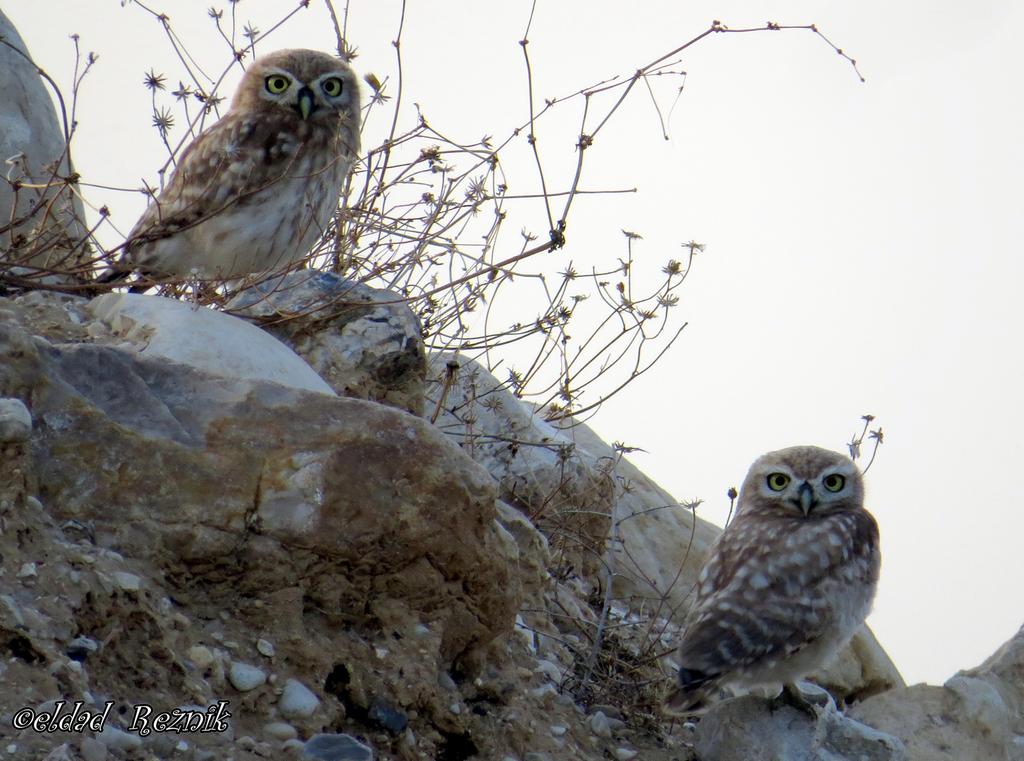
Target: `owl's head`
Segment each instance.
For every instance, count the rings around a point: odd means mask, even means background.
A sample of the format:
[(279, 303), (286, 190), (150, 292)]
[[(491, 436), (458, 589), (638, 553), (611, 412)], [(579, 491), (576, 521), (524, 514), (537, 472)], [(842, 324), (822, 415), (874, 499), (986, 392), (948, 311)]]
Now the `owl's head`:
[(778, 515), (780, 510), (797, 518), (812, 518), (863, 508), (863, 481), (858, 467), (845, 455), (814, 446), (796, 446), (764, 454), (753, 463), (742, 485), (738, 510), (743, 513), (768, 512)]
[(358, 126), (360, 113), (360, 98), (356, 76), (345, 61), (326, 53), (305, 49), (284, 49), (263, 56), (255, 60), (246, 72), (233, 98), (230, 110), (267, 111), (289, 114), (297, 120), (334, 127), (345, 120), (351, 126)]

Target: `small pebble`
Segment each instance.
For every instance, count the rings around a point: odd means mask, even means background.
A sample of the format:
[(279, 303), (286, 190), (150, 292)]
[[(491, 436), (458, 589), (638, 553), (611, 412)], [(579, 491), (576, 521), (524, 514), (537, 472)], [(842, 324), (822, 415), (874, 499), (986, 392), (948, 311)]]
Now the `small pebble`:
[(303, 741), (296, 739), (291, 739), (282, 743), (281, 748), (284, 753), (291, 756), (296, 757), (300, 756), (303, 752), (305, 745)]
[(408, 718), (404, 713), (387, 701), (381, 698), (375, 698), (370, 705), (368, 712), (368, 718), (391, 734), (397, 736), (405, 730), (408, 724)]
[(89, 637), (79, 636), (70, 642), (65, 652), (73, 661), (85, 661), (88, 656), (98, 650), (99, 646), (97, 642)]
[(283, 692), (279, 700), (278, 707), (281, 713), (287, 718), (307, 718), (315, 712), (320, 702), (316, 695), (300, 682), (294, 679), (288, 679), (284, 687)]
[(108, 724), (97, 737), (109, 749), (117, 751), (123, 751), (136, 750), (142, 746), (142, 741), (140, 737), (134, 734), (130, 734)]
[(247, 692), (265, 684), (267, 678), (265, 673), (261, 670), (253, 666), (232, 660), (230, 667), (228, 677), (231, 684), (240, 692)]
[(629, 761), (639, 755), (639, 751), (623, 747), (619, 747), (614, 752), (616, 758), (622, 761)]
[(37, 565), (33, 562), (27, 562), (22, 565), (17, 574), (18, 578), (28, 578), (37, 576)]
[(214, 659), (213, 653), (206, 646), (198, 645), (190, 648), (187, 653), (189, 660), (200, 670), (204, 670), (211, 665)]
[(452, 677), (446, 671), (440, 671), (438, 678), (438, 685), (442, 688), (449, 691), (457, 691), (457, 685)]
[(257, 745), (256, 738), (246, 735), (238, 738), (236, 742), (239, 748), (245, 751), (253, 751)]
[(612, 734), (612, 729), (608, 718), (603, 712), (599, 711), (591, 716), (589, 721), (591, 732), (596, 736), (607, 739), (611, 738)]
[(282, 742), (295, 738), (298, 734), (296, 728), (285, 722), (271, 722), (263, 726), (264, 733), (270, 737)]
[(450, 712), (456, 715), (460, 715), (462, 711), (461, 707), (458, 703), (454, 703), (449, 706)]
[(348, 735), (344, 734), (318, 734), (308, 740), (304, 747), (303, 758), (317, 759), (321, 761), (372, 761), (373, 757), (372, 749)]
[(534, 697), (541, 698), (545, 697), (549, 695), (554, 696), (558, 694), (555, 686), (549, 682), (540, 687), (530, 690), (530, 694)]
[(45, 757), (42, 761), (73, 761), (70, 752), (69, 744), (65, 743), (52, 749)]
[(605, 714), (610, 719), (616, 719), (621, 720), (623, 717), (621, 711), (613, 706), (602, 704), (592, 704), (589, 709), (589, 713), (595, 713), (600, 712)]
[(118, 571), (112, 574), (115, 582), (123, 591), (138, 591), (141, 586), (141, 580), (139, 576), (131, 573)]
[(256, 648), (258, 652), (266, 657), (270, 658), (274, 657), (276, 651), (274, 646), (270, 641), (261, 638), (256, 641)]
[(554, 663), (549, 660), (539, 660), (536, 669), (537, 673), (542, 673), (551, 681), (555, 683), (560, 683), (562, 678), (562, 670)]
[(567, 727), (562, 725), (551, 725), (550, 730), (551, 734), (556, 737), (560, 737), (565, 735), (567, 731)]
[(7, 443), (16, 443), (28, 441), (31, 436), (32, 426), (32, 417), (24, 403), (20, 399), (12, 398), (0, 398), (0, 442)]
[(92, 737), (87, 737), (82, 739), (79, 745), (79, 752), (82, 757), (83, 761), (105, 761), (108, 757), (108, 753), (106, 745), (102, 742)]

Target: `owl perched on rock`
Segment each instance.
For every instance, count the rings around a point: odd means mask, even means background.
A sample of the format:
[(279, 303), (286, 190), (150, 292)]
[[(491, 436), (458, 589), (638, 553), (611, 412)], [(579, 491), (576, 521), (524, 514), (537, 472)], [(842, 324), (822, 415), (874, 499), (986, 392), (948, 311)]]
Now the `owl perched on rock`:
[(123, 257), (113, 272), (99, 279), (107, 282), (122, 278), (133, 269), (155, 277), (199, 275), (226, 278), (279, 269), (305, 256), (326, 228), (338, 203), (347, 174), (359, 152), (360, 100), (356, 78), (349, 66), (339, 58), (314, 50), (290, 49), (277, 51), (255, 60), (246, 72), (224, 117), (198, 136), (182, 153), (168, 185), (145, 211), (128, 236)]
[(793, 683), (828, 662), (862, 625), (875, 595), (880, 565), (877, 522), (863, 507), (863, 484), (859, 470), (847, 456), (813, 446), (799, 446), (767, 453), (753, 463), (741, 488), (736, 515), (712, 548), (698, 579), (695, 603), (687, 615), (678, 651), (679, 685), (664, 702), (667, 710), (674, 713), (694, 712), (722, 686), (784, 685), (791, 692)]

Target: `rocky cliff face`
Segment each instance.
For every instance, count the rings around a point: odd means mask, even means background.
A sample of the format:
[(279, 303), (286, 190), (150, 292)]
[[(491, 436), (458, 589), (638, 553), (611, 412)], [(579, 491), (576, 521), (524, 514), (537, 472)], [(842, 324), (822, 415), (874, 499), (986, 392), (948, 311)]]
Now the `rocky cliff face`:
[[(266, 344), (257, 354), (269, 373), (261, 378), (231, 356), (252, 326), (232, 317), (149, 296), (74, 297), (32, 292), (0, 301), (0, 654), (0, 746), (17, 758), (371, 758), (656, 758), (765, 758), (832, 759), (1019, 758), (1020, 648), (1016, 640), (983, 666), (940, 687), (907, 687), (867, 629), (817, 682), (829, 689), (817, 720), (751, 697), (719, 703), (697, 724), (671, 724), (656, 712), (657, 699), (672, 677), (673, 612), (683, 609), (703, 554), (716, 533), (583, 427), (560, 429), (545, 423), (478, 366), (444, 355), (394, 376), (406, 391), (415, 375), (426, 392), (414, 405), (379, 381), (372, 401), (311, 389), (308, 364), (283, 343)], [(96, 712), (113, 705), (102, 730), (42, 732), (14, 727), (20, 711), (53, 712), (61, 700)], [(222, 705), (231, 715), (220, 732), (139, 734), (136, 711), (204, 713)], [(347, 356), (378, 357), (368, 347), (348, 346)], [(579, 523), (570, 513), (583, 507), (597, 516)], [(336, 374), (331, 385), (347, 394), (353, 385)], [(383, 343), (407, 347), (415, 334)]]

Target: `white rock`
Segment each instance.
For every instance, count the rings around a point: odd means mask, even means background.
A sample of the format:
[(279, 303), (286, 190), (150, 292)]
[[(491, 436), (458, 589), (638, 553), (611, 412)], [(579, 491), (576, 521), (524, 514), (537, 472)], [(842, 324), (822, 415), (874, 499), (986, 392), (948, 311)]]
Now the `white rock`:
[(213, 663), (214, 656), (210, 649), (202, 645), (198, 645), (190, 648), (187, 653), (189, 660), (200, 670), (204, 670)]
[(461, 714), (462, 709), (459, 703), (454, 703), (449, 706), (450, 713), (457, 715)]
[(538, 661), (536, 669), (537, 673), (542, 673), (552, 682), (557, 684), (561, 682), (562, 678), (562, 669), (550, 660), (543, 659)]
[(612, 734), (611, 724), (607, 716), (602, 711), (597, 711), (591, 716), (589, 721), (591, 732), (596, 736), (607, 739), (611, 738)]
[(621, 747), (615, 749), (614, 754), (616, 758), (622, 761), (629, 761), (637, 756), (639, 752), (637, 750)]
[(270, 641), (261, 638), (256, 641), (256, 648), (258, 652), (266, 657), (271, 658), (275, 655), (275, 647)]
[(92, 737), (87, 737), (82, 739), (79, 745), (79, 751), (82, 757), (83, 761), (105, 761), (108, 757), (108, 753), (106, 745), (102, 742)]
[(0, 398), (0, 443), (15, 443), (27, 441), (31, 437), (32, 425), (32, 417), (24, 403), (20, 399), (12, 398)]
[(116, 584), (123, 590), (128, 591), (138, 591), (141, 587), (141, 581), (140, 577), (134, 574), (126, 572), (114, 572), (112, 575)]
[(108, 724), (96, 738), (102, 742), (109, 749), (120, 751), (134, 750), (142, 747), (142, 740), (138, 735), (130, 734)]
[(29, 578), (37, 576), (37, 565), (33, 562), (27, 562), (21, 566), (17, 574), (18, 578)]
[(219, 377), (271, 381), (285, 386), (334, 395), (334, 391), (294, 352), (269, 334), (241, 319), (203, 307), (197, 308), (173, 299), (137, 294), (108, 293), (95, 298), (88, 304), (88, 311), (128, 343), (125, 347), (145, 357), (161, 358), (190, 366)]
[(551, 725), (550, 730), (551, 734), (556, 737), (560, 737), (566, 734), (567, 730), (567, 727), (563, 725)]
[(271, 722), (263, 726), (264, 733), (268, 736), (282, 742), (295, 738), (298, 734), (296, 728), (290, 724), (285, 722)]
[(266, 683), (267, 677), (263, 671), (251, 665), (235, 661), (231, 661), (228, 677), (232, 685), (241, 692), (246, 692), (254, 689)]
[(558, 694), (557, 689), (552, 683), (547, 683), (539, 687), (529, 691), (531, 695), (537, 698), (545, 698), (548, 696), (555, 696)]
[(289, 756), (297, 757), (302, 754), (305, 746), (305, 744), (302, 740), (296, 739), (291, 739), (282, 743), (281, 750)]
[(289, 679), (286, 683), (278, 704), (279, 711), (287, 718), (307, 718), (315, 712), (320, 702), (316, 695), (300, 682), (294, 679)]

